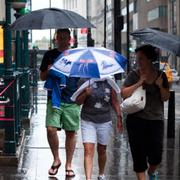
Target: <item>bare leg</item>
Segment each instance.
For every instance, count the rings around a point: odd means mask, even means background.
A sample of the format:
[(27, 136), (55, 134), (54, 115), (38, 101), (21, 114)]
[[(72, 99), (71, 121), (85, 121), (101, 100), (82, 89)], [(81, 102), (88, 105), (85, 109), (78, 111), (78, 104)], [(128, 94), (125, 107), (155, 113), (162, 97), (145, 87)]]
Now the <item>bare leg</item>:
[(66, 170), (70, 170), (72, 169), (71, 164), (72, 166), (72, 160), (76, 144), (76, 132), (72, 131), (66, 131), (66, 139), (65, 143), (66, 153), (66, 164), (65, 166)]
[(140, 172), (136, 173), (138, 180), (146, 180), (146, 177), (145, 172)]
[(95, 144), (93, 143), (83, 143), (84, 147), (84, 166), (85, 170), (86, 180), (91, 180), (93, 165), (94, 150)]
[[(53, 159), (53, 164), (51, 165), (55, 166), (60, 164), (61, 162), (60, 163), (59, 152), (59, 142), (57, 132), (57, 128), (51, 127), (47, 127), (47, 136), (48, 142), (50, 146), (51, 151), (53, 155), (54, 161)], [(54, 174), (54, 173), (57, 174), (54, 172), (58, 170), (56, 169), (51, 169), (50, 168), (49, 173)]]
[(103, 175), (104, 173), (105, 166), (106, 162), (106, 146), (104, 145), (98, 144), (97, 147), (98, 157), (99, 171), (99, 175)]

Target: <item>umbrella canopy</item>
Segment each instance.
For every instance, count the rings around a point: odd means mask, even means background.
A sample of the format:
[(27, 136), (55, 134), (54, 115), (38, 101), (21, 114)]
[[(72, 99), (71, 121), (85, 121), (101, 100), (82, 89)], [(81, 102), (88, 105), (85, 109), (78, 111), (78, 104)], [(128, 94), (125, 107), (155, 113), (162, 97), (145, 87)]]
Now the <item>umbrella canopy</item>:
[(67, 76), (77, 77), (88, 78), (101, 78), (115, 74), (124, 72), (124, 69), (126, 65), (127, 61), (127, 59), (123, 56), (116, 52), (115, 51), (104, 48), (86, 47), (88, 48), (76, 48), (64, 51), (56, 60), (51, 69), (58, 71), (66, 75)]
[(86, 19), (82, 16), (72, 11), (63, 9), (51, 8), (44, 8), (46, 9), (35, 10), (37, 11), (32, 11), (29, 13), (25, 15), (18, 18), (11, 26), (12, 29), (16, 30), (20, 30), (39, 29), (49, 29), (68, 28), (94, 28), (94, 26)]
[(137, 30), (129, 34), (131, 35), (136, 39), (138, 39), (145, 42), (150, 44), (161, 49), (169, 52), (172, 53), (177, 56), (180, 56), (180, 37), (164, 32), (149, 28), (145, 28), (143, 29)]

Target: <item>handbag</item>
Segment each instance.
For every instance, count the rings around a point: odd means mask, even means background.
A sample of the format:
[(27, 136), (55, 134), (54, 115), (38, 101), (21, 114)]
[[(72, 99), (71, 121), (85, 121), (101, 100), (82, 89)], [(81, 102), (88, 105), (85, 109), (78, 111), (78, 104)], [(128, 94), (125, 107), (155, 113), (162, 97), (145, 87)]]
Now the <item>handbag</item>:
[(122, 101), (121, 106), (122, 112), (127, 113), (125, 114), (130, 114), (143, 110), (145, 106), (146, 102), (146, 90), (141, 86), (139, 87), (133, 92), (131, 96)]

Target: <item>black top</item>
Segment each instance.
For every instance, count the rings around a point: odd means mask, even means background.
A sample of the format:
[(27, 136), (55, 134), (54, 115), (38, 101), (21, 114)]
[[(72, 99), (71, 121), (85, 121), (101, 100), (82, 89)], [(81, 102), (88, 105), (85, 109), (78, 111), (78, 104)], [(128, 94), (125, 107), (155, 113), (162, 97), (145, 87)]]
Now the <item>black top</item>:
[[(79, 78), (71, 77), (67, 77), (66, 75), (66, 88), (62, 89), (61, 98), (61, 102), (68, 103), (75, 103), (70, 99), (73, 93), (77, 90), (78, 86), (78, 84)], [(57, 47), (56, 49), (53, 49), (48, 51), (44, 54), (40, 68), (40, 69), (42, 72), (47, 70), (49, 65), (53, 64), (58, 57), (62, 52), (58, 51)], [(48, 91), (48, 99), (51, 99), (52, 94), (51, 91)]]
[(62, 52), (58, 51), (58, 49), (56, 48), (48, 51), (44, 54), (40, 68), (40, 69), (42, 72), (47, 70), (49, 65), (53, 64), (55, 60)]
[(107, 81), (107, 80), (103, 81), (99, 81), (95, 82), (91, 85), (90, 86), (92, 89), (92, 94), (87, 97), (84, 102), (82, 108), (81, 112), (81, 116), (82, 120), (86, 121), (90, 121), (96, 123), (103, 123), (111, 121), (111, 94), (112, 88)]
[[(161, 95), (159, 87), (154, 82), (151, 84), (143, 84), (143, 86), (146, 90), (146, 103), (145, 108), (141, 111), (131, 114), (127, 115), (130, 117), (130, 116), (137, 117), (149, 120), (163, 120), (164, 118), (163, 106), (163, 102), (161, 99)], [(133, 71), (129, 73), (124, 83), (124, 86), (127, 87), (137, 83), (140, 78), (139, 73), (138, 71)], [(160, 75), (162, 72), (163, 86), (165, 88), (169, 88), (169, 87), (166, 75), (164, 72), (158, 71), (158, 75)]]

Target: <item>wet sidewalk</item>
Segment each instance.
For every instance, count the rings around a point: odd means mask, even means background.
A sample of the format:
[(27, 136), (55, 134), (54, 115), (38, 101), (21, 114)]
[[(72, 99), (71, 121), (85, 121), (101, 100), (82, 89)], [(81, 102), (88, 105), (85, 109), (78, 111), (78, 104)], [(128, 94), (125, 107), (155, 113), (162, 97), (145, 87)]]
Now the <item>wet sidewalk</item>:
[[(58, 174), (54, 177), (49, 177), (48, 170), (52, 163), (52, 157), (46, 136), (45, 122), (46, 104), (46, 92), (42, 89), (43, 85), (40, 81), (38, 91), (38, 99), (37, 114), (33, 115), (30, 123), (30, 127), (26, 132), (26, 142), (24, 146), (23, 156), (18, 167), (0, 167), (0, 180), (65, 180), (65, 169), (64, 165), (65, 159), (65, 145), (64, 147), (65, 135), (63, 131), (58, 133), (60, 142), (59, 151), (62, 163), (61, 167), (59, 169)], [(111, 140), (108, 146), (108, 150), (106, 170), (106, 174), (107, 180), (135, 180), (136, 178), (133, 168), (132, 159), (127, 139), (126, 131), (122, 134), (116, 134), (112, 132)], [(175, 85), (176, 95), (176, 135), (175, 139), (167, 139), (166, 130), (165, 131), (164, 147), (163, 158), (163, 162), (159, 168), (159, 172), (160, 176), (159, 180), (180, 180), (180, 115), (180, 110), (178, 110), (180, 106), (180, 87)], [(83, 148), (81, 140), (81, 136), (80, 131), (78, 131), (77, 138), (77, 144), (73, 160), (73, 169), (77, 175), (71, 180), (84, 180), (85, 178), (84, 174), (83, 159)], [(93, 176), (93, 180), (97, 179), (98, 170), (97, 159), (97, 155), (95, 155), (94, 163)], [(167, 115), (167, 102), (165, 106), (166, 117)], [(164, 127), (167, 128), (167, 125)]]

